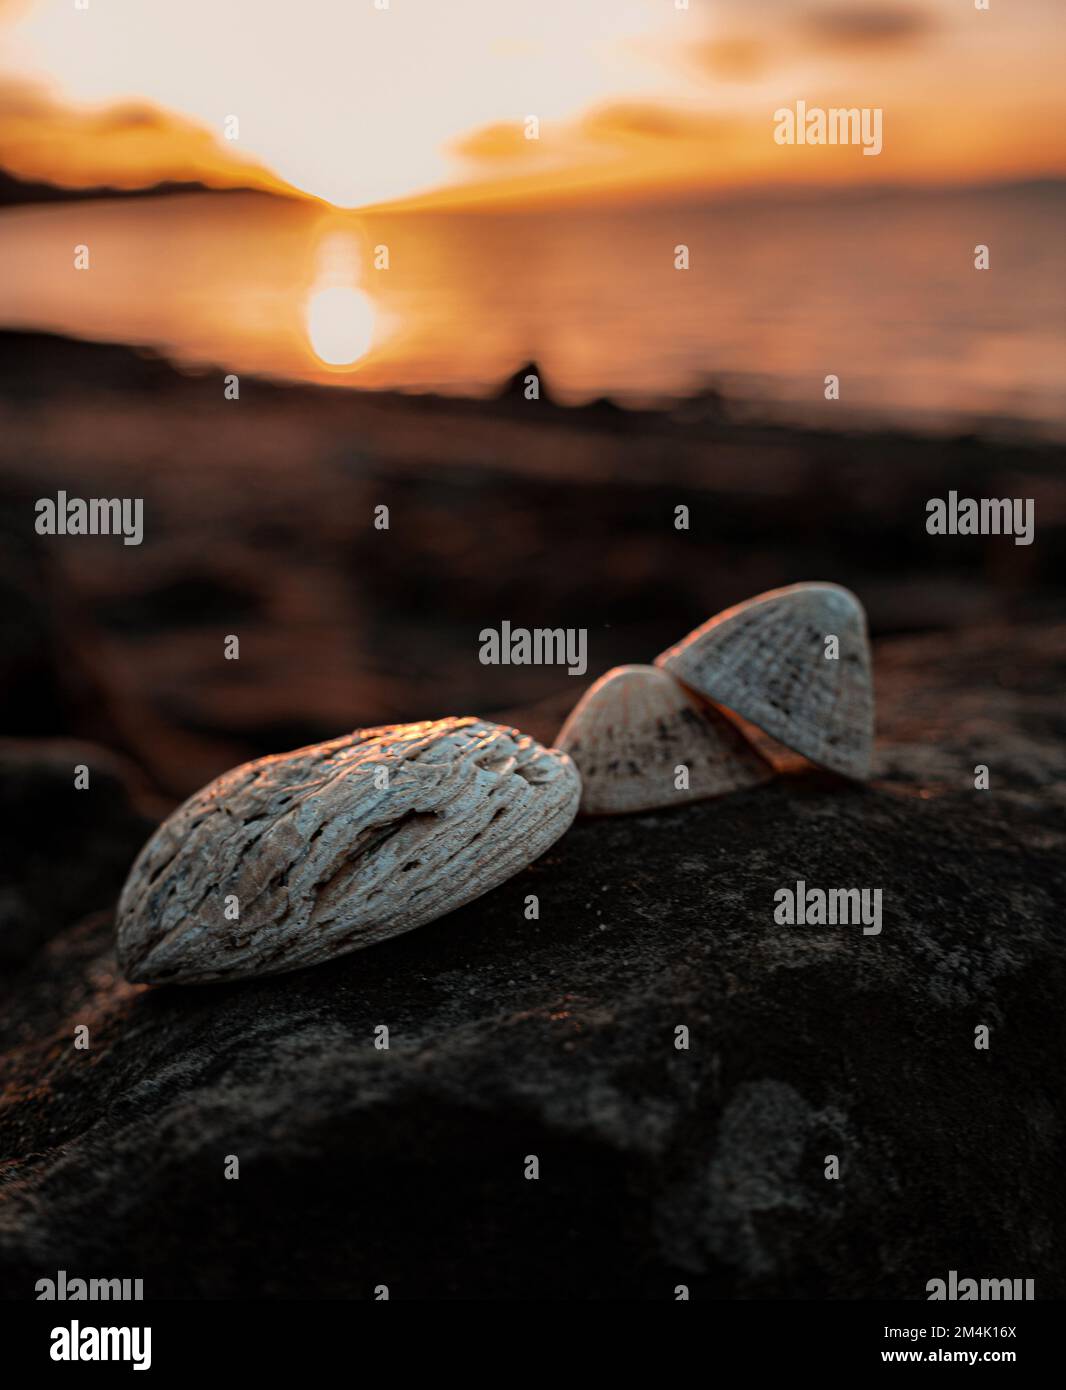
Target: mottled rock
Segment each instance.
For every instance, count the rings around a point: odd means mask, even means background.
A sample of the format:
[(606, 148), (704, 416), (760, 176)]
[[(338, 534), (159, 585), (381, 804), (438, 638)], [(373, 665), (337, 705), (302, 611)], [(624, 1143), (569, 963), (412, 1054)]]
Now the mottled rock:
[(186, 801), (154, 834), (132, 868), (118, 907), (118, 954), (128, 979), (148, 983), (198, 983), (288, 971), (359, 949), (432, 921), (490, 890), (530, 863), (564, 833), (577, 813), (581, 782), (569, 757), (545, 749), (516, 730), (468, 718), (360, 729), (344, 737), (245, 764), (221, 776)]
[(588, 815), (615, 814), (684, 805), (688, 801), (717, 796), (770, 779), (774, 770), (721, 711), (656, 667), (629, 665), (609, 670), (584, 693), (560, 730), (554, 744), (572, 757), (582, 777), (581, 812)]

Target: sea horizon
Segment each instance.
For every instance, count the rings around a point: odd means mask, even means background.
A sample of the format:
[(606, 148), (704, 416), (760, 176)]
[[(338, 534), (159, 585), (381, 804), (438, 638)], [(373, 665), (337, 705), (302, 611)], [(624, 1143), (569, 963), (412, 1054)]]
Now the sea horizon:
[[(574, 405), (604, 396), (635, 406), (668, 405), (709, 388), (799, 423), (855, 422), (934, 430), (1004, 419), (1053, 438), (1066, 434), (1066, 406), (1057, 387), (1066, 363), (1066, 290), (1057, 274), (1057, 229), (1066, 183), (1045, 179), (957, 189), (868, 188), (780, 196), (780, 191), (516, 209), (344, 213), (315, 202), (249, 192), (195, 193), (22, 205), (0, 212), (0, 254), (9, 272), (0, 291), (0, 328), (46, 332), (155, 350), (182, 369), (223, 371), (367, 389), (486, 396), (527, 362), (536, 361), (552, 397)], [(332, 368), (318, 357), (309, 332), (308, 304), (323, 287), (340, 285), (366, 300), (369, 348), (355, 363)], [(91, 251), (88, 272), (72, 266), (77, 244)], [(989, 270), (975, 269), (975, 248), (988, 246)], [(839, 378), (839, 400), (826, 400), (825, 378)]]

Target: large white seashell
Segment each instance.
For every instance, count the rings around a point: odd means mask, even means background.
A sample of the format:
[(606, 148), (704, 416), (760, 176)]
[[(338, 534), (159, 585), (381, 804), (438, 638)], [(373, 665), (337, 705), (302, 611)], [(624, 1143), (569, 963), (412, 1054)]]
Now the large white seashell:
[[(594, 683), (584, 694), (561, 728), (556, 744), (576, 762), (582, 781), (581, 812), (588, 815), (613, 814), (674, 806), (760, 783), (773, 776), (773, 769), (726, 716), (664, 672), (652, 666), (630, 665), (614, 668)], [(688, 770), (688, 788), (676, 788), (676, 768), (683, 763)]]
[(282, 972), (330, 959), (425, 924), (501, 884), (549, 848), (572, 823), (580, 801), (580, 779), (571, 759), (514, 730), (468, 717), (364, 729), (334, 740), (252, 762), (231, 770), (191, 797), (161, 825), (141, 851), (125, 884), (118, 910), (118, 954), (123, 971), (133, 982), (198, 983)]
[[(722, 612), (656, 659), (656, 665), (819, 765), (858, 779), (868, 776), (873, 735), (873, 696), (869, 647), (865, 613), (855, 594), (836, 584), (810, 582), (770, 591)], [(827, 658), (825, 638), (832, 635), (839, 639), (838, 659)]]

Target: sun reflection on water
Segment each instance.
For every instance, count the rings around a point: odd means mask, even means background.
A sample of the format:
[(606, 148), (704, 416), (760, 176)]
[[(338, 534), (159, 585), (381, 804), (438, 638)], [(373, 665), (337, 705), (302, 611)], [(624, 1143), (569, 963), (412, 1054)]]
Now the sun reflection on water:
[(375, 315), (372, 303), (367, 295), (354, 287), (335, 285), (312, 290), (307, 299), (305, 319), (308, 338), (315, 355), (328, 366), (349, 366), (361, 359), (369, 350), (373, 339)]

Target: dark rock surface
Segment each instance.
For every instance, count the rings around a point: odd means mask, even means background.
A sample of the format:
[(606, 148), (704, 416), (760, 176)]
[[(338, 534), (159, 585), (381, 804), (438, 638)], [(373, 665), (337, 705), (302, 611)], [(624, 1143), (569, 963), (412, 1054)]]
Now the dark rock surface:
[(0, 482), (0, 727), (5, 735), (37, 737), (98, 724), (106, 704), (99, 682), (86, 662), (82, 643), (71, 637), (84, 631), (84, 615), (75, 610), (50, 573), (45, 551), (31, 529), (34, 512), (32, 493), (19, 489), (10, 490)]
[[(671, 1298), (678, 1282), (699, 1296), (924, 1298), (928, 1279), (961, 1275), (1035, 1278), (1038, 1298), (1066, 1296), (1063, 1073), (1066, 1068), (1062, 683), (1066, 628), (1043, 626), (973, 637), (906, 639), (878, 649), (879, 776), (865, 789), (797, 766), (768, 787), (668, 813), (581, 823), (531, 869), (452, 917), (328, 966), (240, 986), (153, 990), (128, 986), (116, 974), (107, 911), (73, 920), (8, 985), (0, 1016), (0, 1293), (24, 1299), (45, 1274), (145, 1278), (145, 1297), (370, 1296), (378, 1283), (402, 1297)], [(773, 892), (802, 878), (811, 886), (883, 888), (884, 930), (775, 926)], [(990, 766), (991, 791), (973, 790), (975, 764)], [(540, 921), (523, 919), (528, 893), (540, 895)], [(823, 1177), (826, 1154), (840, 1156), (840, 1181)], [(73, 1048), (75, 1025), (89, 1025), (91, 1048)], [(227, 1155), (240, 1157), (240, 1181), (223, 1178)], [(992, 1029), (988, 1052), (973, 1047), (978, 1024)], [(541, 1179), (525, 1181), (524, 1158), (536, 1154)], [(378, 1024), (390, 1028), (390, 1050), (373, 1047)], [(677, 1026), (691, 1030), (689, 1051), (674, 1049)], [(88, 851), (72, 843), (65, 873)]]
[[(0, 976), (32, 955), (41, 943), (75, 919), (113, 903), (124, 881), (132, 858), (153, 827), (158, 805), (129, 761), (95, 744), (63, 739), (30, 740), (0, 739), (0, 819), (4, 826), (4, 869), (0, 893)], [(89, 786), (75, 787), (75, 768), (85, 767)]]

